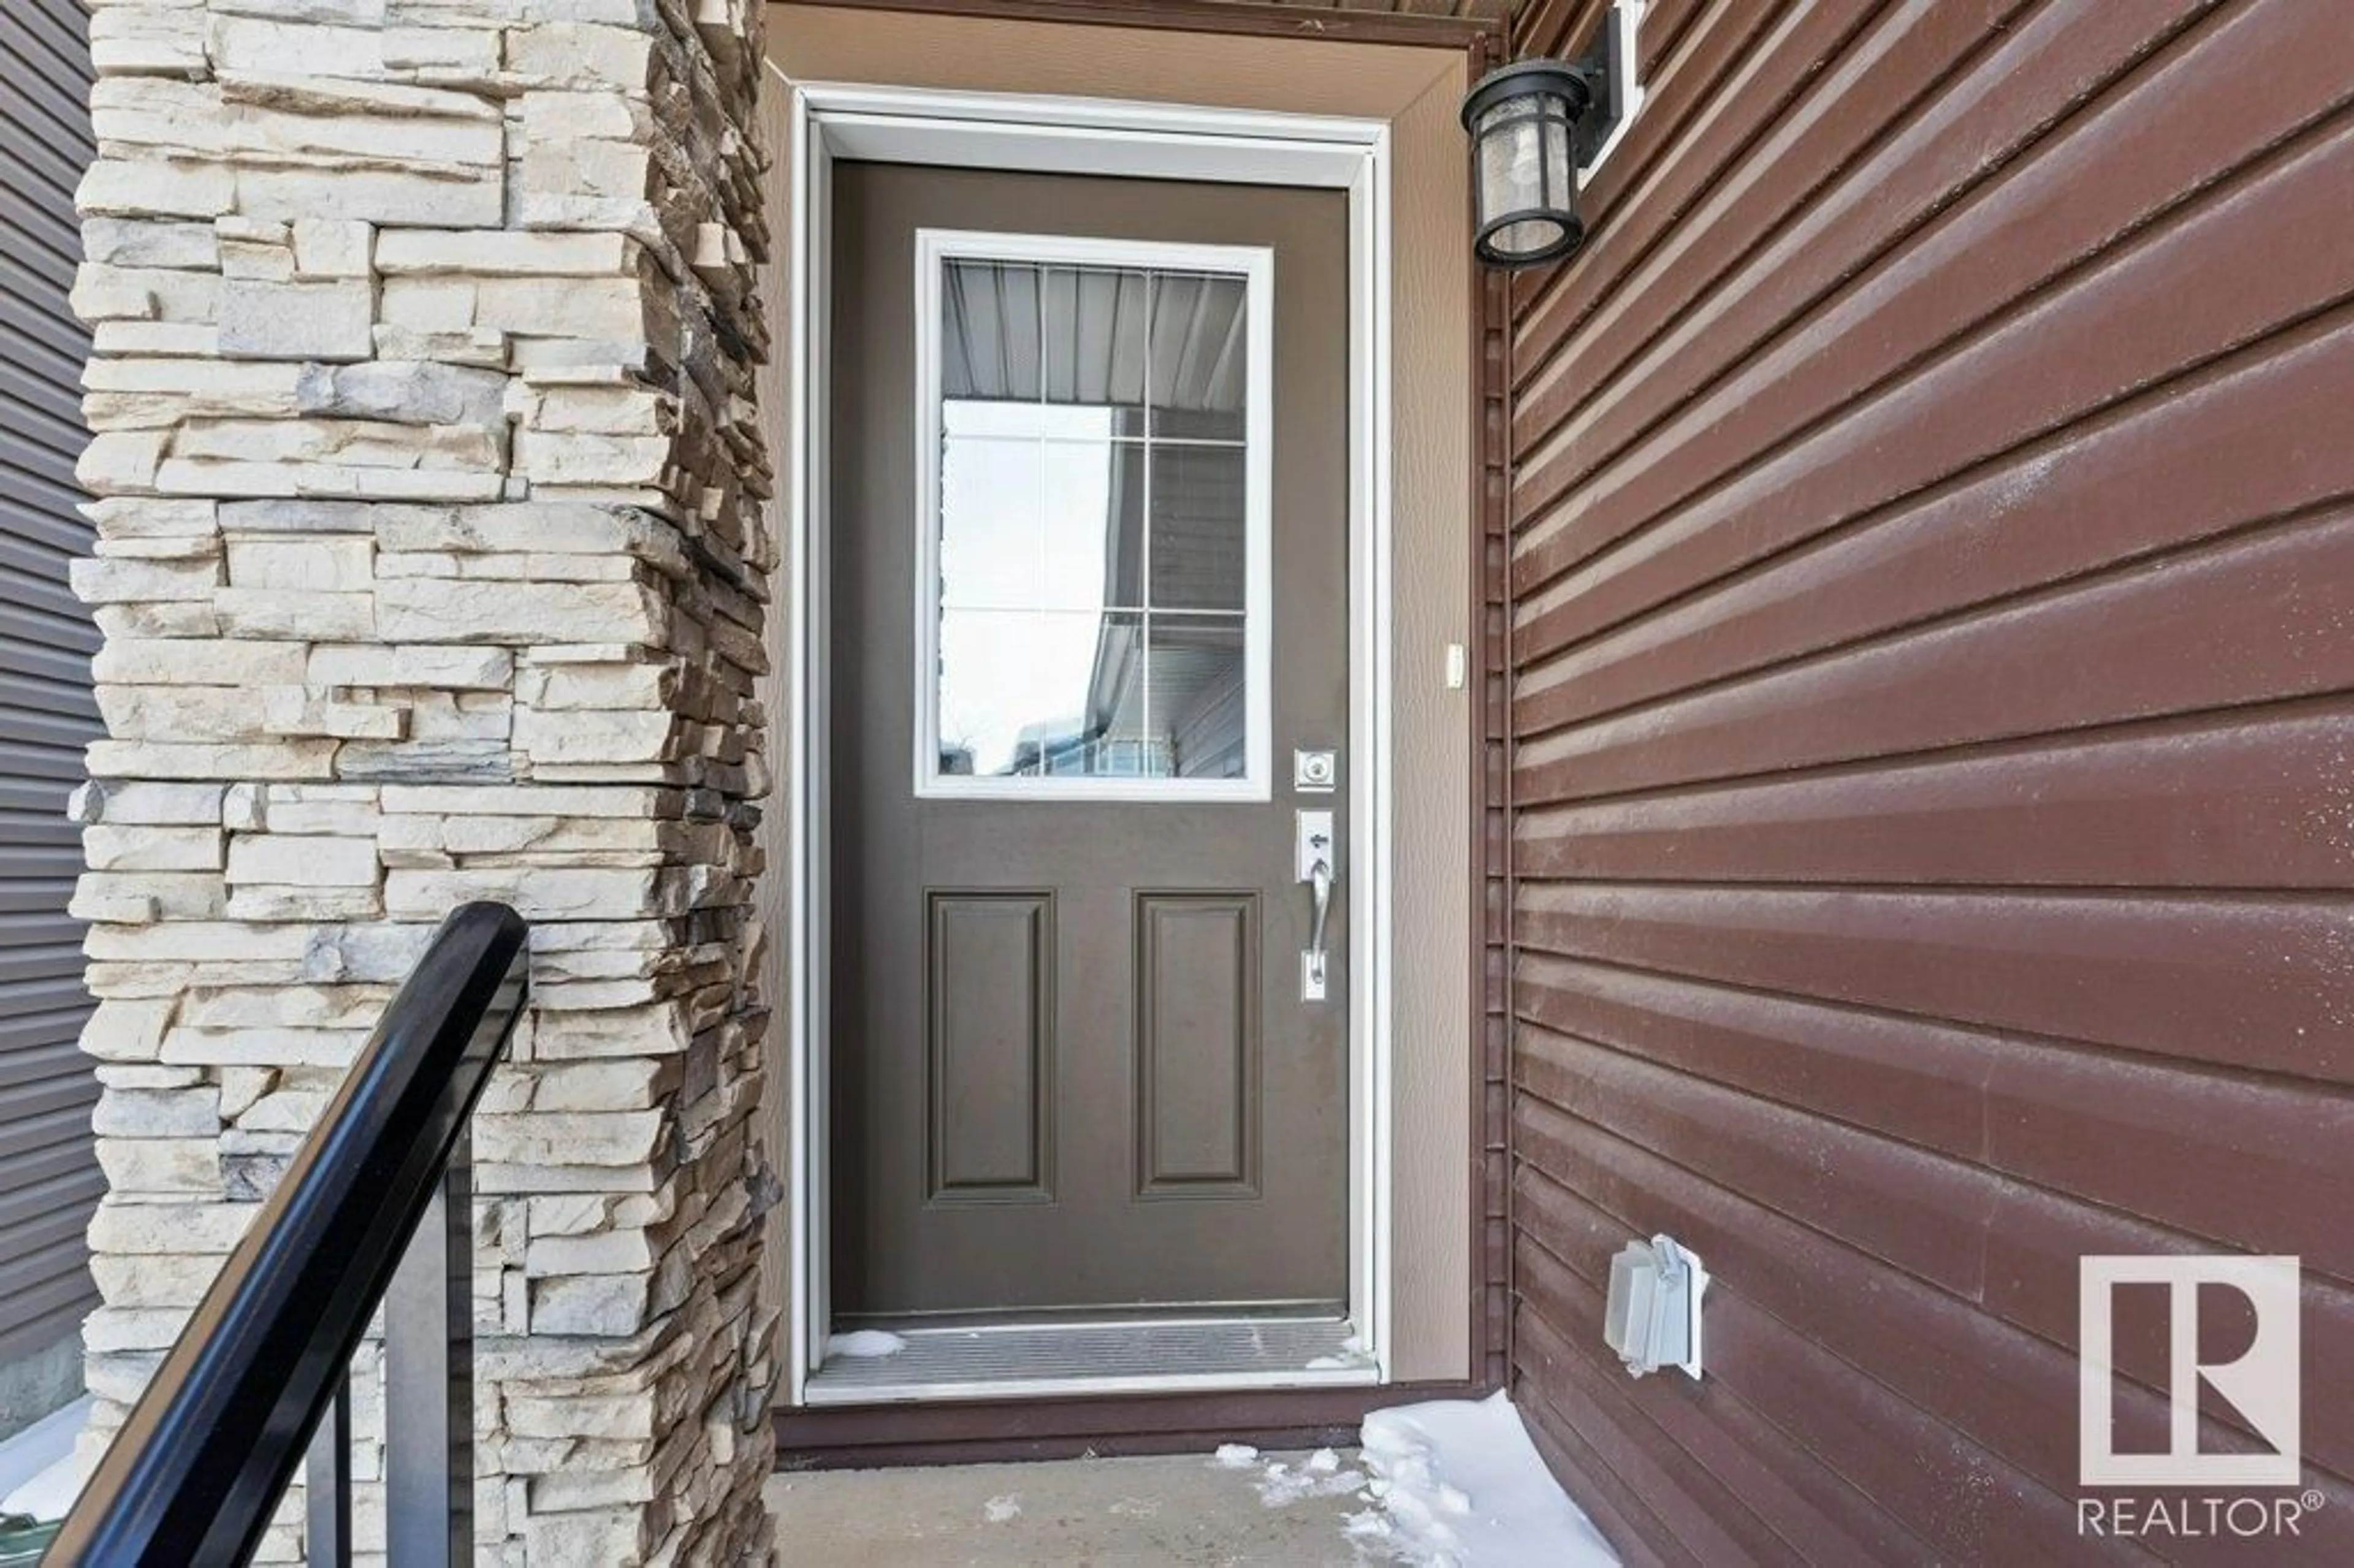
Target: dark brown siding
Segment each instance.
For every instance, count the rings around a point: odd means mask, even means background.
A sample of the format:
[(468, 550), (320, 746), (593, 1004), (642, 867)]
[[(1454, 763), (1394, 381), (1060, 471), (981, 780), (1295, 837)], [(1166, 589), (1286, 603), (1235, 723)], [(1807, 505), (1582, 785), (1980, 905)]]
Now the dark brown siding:
[[(1566, 268), (1514, 281), (1510, 585), (1512, 1383), (1549, 1457), (1635, 1562), (2066, 1562), (2096, 1554), (2076, 1533), (2076, 1268), (2084, 1254), (2254, 1250), (2305, 1258), (2306, 1461), (2327, 1505), (2306, 1521), (2300, 1562), (2354, 1558), (2354, 16), (2312, 0), (1978, 0), (1762, 5), (1741, 0), (1654, 0), (1644, 25), (1653, 100), (1591, 190), (1589, 248)], [(1712, 1266), (1707, 1381), (1626, 1378), (1600, 1342), (1607, 1258), (1626, 1239), (1672, 1231)], [(1597, 0), (1542, 0), (1521, 21), (1525, 48), (1582, 44)], [(2163, 1371), (2134, 1343), (2125, 1420), (2158, 1421)], [(2158, 1556), (2220, 1561), (2232, 1543), (2157, 1542)]]
[(79, 841), (64, 812), (67, 795), (82, 776), (81, 746), (98, 728), (88, 672), (95, 629), (67, 587), (67, 561), (89, 548), (72, 471), (83, 440), (78, 387), (88, 340), (66, 304), (80, 250), (71, 193), (92, 152), (86, 103), (90, 72), (86, 16), (79, 0), (13, 0), (0, 10), (0, 1368), (71, 1334), (95, 1300), (86, 1271), (83, 1230), (101, 1186), (89, 1128), (95, 1086), (75, 1043), (89, 1004), (80, 986), (80, 930), (64, 913), (80, 862)]

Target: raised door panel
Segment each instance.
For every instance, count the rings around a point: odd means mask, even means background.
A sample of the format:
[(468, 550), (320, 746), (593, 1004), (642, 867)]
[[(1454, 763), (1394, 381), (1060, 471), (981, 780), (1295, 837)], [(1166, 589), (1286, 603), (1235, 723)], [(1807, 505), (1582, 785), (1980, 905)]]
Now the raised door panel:
[(933, 893), (928, 925), (929, 1194), (934, 1202), (1039, 1202), (1052, 1199), (1054, 900), (1047, 893)]
[(1261, 1124), (1259, 899), (1257, 894), (1141, 894), (1136, 901), (1138, 1192), (1140, 1196), (1257, 1195)]

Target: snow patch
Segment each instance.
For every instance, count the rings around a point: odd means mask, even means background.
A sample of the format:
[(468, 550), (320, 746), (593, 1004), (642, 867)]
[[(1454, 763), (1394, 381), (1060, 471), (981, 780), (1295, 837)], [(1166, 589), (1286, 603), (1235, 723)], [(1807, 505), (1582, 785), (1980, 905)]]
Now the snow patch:
[(45, 1523), (64, 1518), (80, 1487), (74, 1457), (76, 1441), (90, 1418), (92, 1401), (86, 1395), (0, 1443), (0, 1514), (27, 1515)]
[(1601, 1534), (1552, 1478), (1509, 1400), (1500, 1393), (1481, 1401), (1433, 1402), (1374, 1412), (1362, 1425), (1363, 1459), (1377, 1479), (1366, 1488), (1378, 1508), (1349, 1518), (1343, 1533), (1363, 1544), (1380, 1543), (1418, 1568), (1614, 1568), (1618, 1561)]
[(987, 1521), (993, 1524), (1007, 1523), (1020, 1516), (1022, 1509), (1018, 1495), (1007, 1494), (989, 1499), (983, 1507)]
[(1275, 1509), (1288, 1508), (1307, 1500), (1349, 1497), (1362, 1492), (1369, 1479), (1363, 1470), (1340, 1467), (1337, 1454), (1321, 1449), (1296, 1466), (1287, 1461), (1268, 1461), (1254, 1485), (1264, 1505)]
[(1553, 1480), (1509, 1400), (1501, 1393), (1481, 1402), (1435, 1402), (1376, 1412), (1362, 1425), (1360, 1464), (1331, 1447), (1288, 1458), (1267, 1457), (1246, 1444), (1222, 1445), (1211, 1462), (1231, 1471), (1256, 1471), (1249, 1480), (1264, 1505), (1274, 1510), (1317, 1502), (1363, 1505), (1340, 1518), (1341, 1533), (1361, 1563), (1402, 1563), (1418, 1568), (1616, 1568), (1618, 1561), (1598, 1531)]
[(827, 1357), (838, 1355), (854, 1359), (879, 1359), (897, 1354), (907, 1348), (907, 1341), (896, 1334), (882, 1330), (865, 1330), (829, 1337), (826, 1342)]
[(1353, 1370), (1370, 1366), (1373, 1362), (1360, 1337), (1352, 1335), (1342, 1341), (1338, 1353), (1320, 1355), (1306, 1362), (1307, 1370), (1313, 1371)]

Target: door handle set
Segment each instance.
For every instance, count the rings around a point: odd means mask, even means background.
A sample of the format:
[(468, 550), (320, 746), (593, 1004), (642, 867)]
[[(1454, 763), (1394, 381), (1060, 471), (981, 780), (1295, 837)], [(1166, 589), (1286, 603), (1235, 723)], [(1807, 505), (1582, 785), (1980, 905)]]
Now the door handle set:
[(1295, 859), (1297, 878), (1311, 889), (1311, 919), (1309, 944), (1301, 955), (1301, 1001), (1324, 1001), (1328, 993), (1327, 931), (1333, 887), (1337, 878), (1337, 851), (1334, 834), (1334, 813), (1329, 810), (1302, 810), (1296, 813)]

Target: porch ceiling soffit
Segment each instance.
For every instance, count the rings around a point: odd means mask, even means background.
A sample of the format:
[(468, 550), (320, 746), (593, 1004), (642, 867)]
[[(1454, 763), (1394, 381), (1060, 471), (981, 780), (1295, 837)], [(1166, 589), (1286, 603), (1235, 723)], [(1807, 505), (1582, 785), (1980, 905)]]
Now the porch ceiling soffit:
[[(1164, 32), (1106, 25), (1083, 11), (1103, 9), (1104, 0), (1068, 0), (1068, 21), (1012, 14), (1014, 6), (1061, 7), (1067, 0), (1000, 0), (1007, 9), (984, 11), (964, 0), (851, 0), (846, 4), (771, 0), (767, 48), (770, 67), (787, 82), (875, 83), (911, 89), (1091, 100), (1125, 98), (1246, 111), (1396, 121), (1436, 90), (1449, 94), (1448, 122), (1463, 85), (1460, 34), (1447, 48), (1320, 37), (1225, 34), (1203, 29)], [(1256, 0), (1165, 0), (1199, 8), (1251, 10)], [(1343, 50), (1346, 69), (1321, 69), (1334, 62), (1326, 48)]]
[(1458, 44), (1471, 29), (1503, 32), (1527, 6), (1530, 0), (769, 0), (772, 6), (807, 6), (936, 12), (1035, 21), (1281, 33), (1364, 42)]

